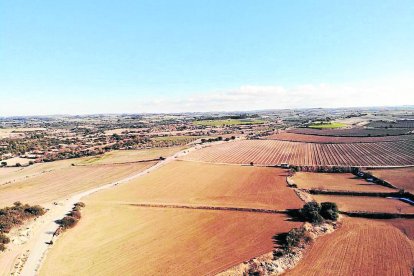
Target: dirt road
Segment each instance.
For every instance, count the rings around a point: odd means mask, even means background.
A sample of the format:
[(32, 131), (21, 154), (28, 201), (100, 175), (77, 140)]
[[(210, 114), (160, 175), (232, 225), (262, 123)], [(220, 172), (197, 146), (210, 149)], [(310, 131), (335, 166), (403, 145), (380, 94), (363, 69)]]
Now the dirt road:
[(183, 150), (163, 160), (151, 167), (141, 172), (117, 181), (73, 195), (64, 200), (56, 203), (58, 205), (51, 203), (43, 207), (49, 209), (47, 213), (29, 225), (25, 225), (29, 232), (27, 239), (23, 244), (10, 244), (9, 248), (0, 259), (1, 275), (23, 275), (28, 276), (36, 275), (44, 257), (45, 257), (54, 233), (58, 227), (55, 221), (64, 217), (73, 207), (75, 203), (80, 201), (84, 197), (99, 191), (111, 188), (122, 184), (149, 173), (168, 163), (193, 151), (204, 147), (199, 145), (188, 149)]

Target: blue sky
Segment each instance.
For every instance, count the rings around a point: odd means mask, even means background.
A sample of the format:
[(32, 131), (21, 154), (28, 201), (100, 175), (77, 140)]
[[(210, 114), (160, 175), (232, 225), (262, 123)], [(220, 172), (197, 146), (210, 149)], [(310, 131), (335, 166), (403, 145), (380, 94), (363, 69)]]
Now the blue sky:
[(265, 108), (324, 107), (414, 104), (414, 1), (304, 1), (245, 1), (241, 0), (191, 1), (105, 1), (0, 0), (0, 115), (113, 113), (166, 112), (224, 110), (247, 110)]

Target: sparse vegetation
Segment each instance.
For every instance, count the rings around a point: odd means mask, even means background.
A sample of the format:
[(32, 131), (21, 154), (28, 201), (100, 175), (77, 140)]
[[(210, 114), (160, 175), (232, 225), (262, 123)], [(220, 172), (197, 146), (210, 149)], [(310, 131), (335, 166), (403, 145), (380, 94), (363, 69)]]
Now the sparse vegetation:
[(81, 218), (81, 214), (80, 210), (86, 205), (82, 202), (77, 202), (79, 203), (75, 203), (73, 209), (65, 217), (58, 221), (58, 223), (62, 229), (63, 230), (70, 229), (68, 228), (73, 228), (78, 222)]
[(5, 248), (5, 244), (9, 243), (10, 239), (4, 233), (9, 233), (12, 228), (18, 225), (21, 225), (26, 220), (37, 217), (42, 215), (46, 212), (42, 207), (37, 205), (31, 206), (27, 204), (23, 204), (19, 202), (15, 202), (12, 207), (7, 207), (0, 209), (0, 251), (4, 251), (6, 247)]

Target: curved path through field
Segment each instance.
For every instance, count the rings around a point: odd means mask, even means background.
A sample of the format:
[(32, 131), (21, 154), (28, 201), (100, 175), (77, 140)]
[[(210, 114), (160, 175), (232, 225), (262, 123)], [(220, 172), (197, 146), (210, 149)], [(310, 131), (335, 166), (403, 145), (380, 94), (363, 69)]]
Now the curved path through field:
[[(74, 204), (78, 202), (84, 197), (99, 191), (111, 188), (147, 174), (169, 163), (177, 158), (181, 157), (195, 150), (202, 148), (204, 146), (197, 146), (183, 150), (163, 160), (151, 167), (145, 170), (117, 181), (73, 195), (65, 200), (60, 202), (56, 205), (52, 204), (48, 205), (49, 211), (44, 216), (37, 219), (36, 226), (30, 239), (26, 244), (24, 253), (21, 247), (12, 247), (11, 251), (7, 252), (9, 259), (5, 255), (6, 260), (1, 261), (7, 265), (2, 267), (6, 270), (1, 272), (1, 275), (25, 275), (29, 276), (36, 275), (44, 257), (50, 245), (49, 244), (53, 237), (53, 234), (58, 227), (55, 221), (64, 217), (73, 208)], [(217, 142), (213, 144), (218, 144), (223, 142)], [(13, 252), (14, 249), (18, 252)]]

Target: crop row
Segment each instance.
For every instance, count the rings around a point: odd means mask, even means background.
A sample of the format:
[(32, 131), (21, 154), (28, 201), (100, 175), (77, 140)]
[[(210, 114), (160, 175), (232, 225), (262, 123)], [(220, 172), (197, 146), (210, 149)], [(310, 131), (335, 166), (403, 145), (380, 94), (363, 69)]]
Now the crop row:
[(411, 134), (407, 135), (382, 136), (362, 137), (340, 136), (315, 135), (303, 134), (295, 133), (283, 132), (264, 137), (263, 139), (277, 140), (297, 142), (322, 143), (370, 143), (385, 142), (405, 140), (410, 140), (414, 139), (414, 135)]

